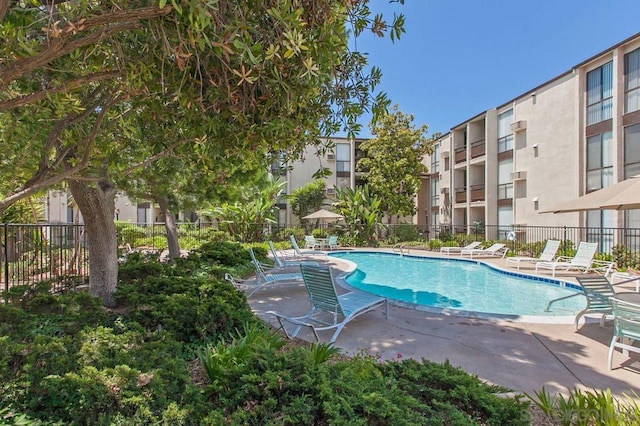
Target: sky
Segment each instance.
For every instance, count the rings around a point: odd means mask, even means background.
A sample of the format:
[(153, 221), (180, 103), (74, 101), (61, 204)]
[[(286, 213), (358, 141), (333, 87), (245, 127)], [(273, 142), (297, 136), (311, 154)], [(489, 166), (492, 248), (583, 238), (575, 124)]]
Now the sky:
[[(364, 35), (353, 41), (359, 50), (368, 54), (370, 64), (382, 68), (382, 81), (376, 90), (385, 92), (401, 111), (414, 116), (413, 126), (428, 125), (427, 137), (437, 132), (446, 133), (453, 127), (487, 110), (501, 105), (571, 69), (583, 61), (640, 32), (640, 0), (406, 0), (404, 5), (383, 0), (370, 0), (370, 9), (375, 13), (381, 12), (390, 21), (394, 12), (404, 14), (406, 33), (396, 42)], [(364, 125), (360, 137), (371, 137), (366, 118), (361, 121)]]

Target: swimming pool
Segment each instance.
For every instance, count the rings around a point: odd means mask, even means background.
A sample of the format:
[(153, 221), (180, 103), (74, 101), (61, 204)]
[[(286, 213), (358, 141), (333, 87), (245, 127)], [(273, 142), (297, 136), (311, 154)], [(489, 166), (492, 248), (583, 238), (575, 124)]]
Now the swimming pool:
[(377, 252), (338, 252), (330, 255), (356, 263), (358, 268), (346, 277), (346, 282), (357, 289), (396, 300), (421, 306), (483, 314), (496, 314), (500, 316), (533, 316), (537, 317), (572, 316), (585, 307), (586, 302), (583, 296), (572, 297), (553, 304), (548, 313), (546, 309), (549, 301), (574, 294), (579, 291), (579, 286), (569, 285), (575, 288), (563, 288), (561, 281), (549, 278), (532, 279), (518, 273), (502, 272), (483, 263), (459, 259), (445, 259)]

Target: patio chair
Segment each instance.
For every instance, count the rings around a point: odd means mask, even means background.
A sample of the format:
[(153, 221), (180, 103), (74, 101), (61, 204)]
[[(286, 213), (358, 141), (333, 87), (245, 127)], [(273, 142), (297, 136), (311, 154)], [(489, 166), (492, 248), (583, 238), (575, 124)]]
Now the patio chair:
[(543, 251), (538, 258), (521, 256), (511, 257), (507, 258), (506, 261), (507, 267), (511, 264), (515, 264), (516, 268), (520, 270), (520, 264), (524, 262), (525, 263), (535, 263), (539, 261), (545, 262), (549, 262), (553, 261), (559, 248), (560, 244), (560, 240), (548, 240)]
[(327, 240), (327, 245), (330, 251), (331, 250), (335, 250), (339, 249), (338, 238), (338, 236), (329, 236)]
[[(268, 313), (275, 315), (281, 327), (289, 338), (295, 337), (303, 326), (311, 329), (316, 340), (320, 341), (318, 331), (336, 329), (328, 343), (334, 343), (344, 326), (358, 316), (381, 306), (385, 307), (385, 316), (388, 320), (388, 303), (386, 298), (355, 290), (341, 295), (337, 294), (335, 282), (329, 267), (303, 266), (301, 269), (309, 299), (312, 307), (305, 315), (298, 317), (291, 317), (272, 311)], [(285, 326), (285, 321), (296, 326), (291, 334)], [(330, 320), (324, 319), (328, 316)]]
[(252, 262), (255, 268), (256, 276), (256, 288), (247, 296), (250, 296), (258, 290), (266, 285), (299, 281), (302, 281), (302, 277), (301, 273), (277, 273), (265, 272), (265, 271), (262, 265), (255, 257), (252, 248), (249, 248), (252, 258)]
[(288, 260), (282, 259), (278, 254), (272, 241), (268, 241), (269, 248), (276, 266), (276, 267), (281, 268), (291, 267), (291, 266), (310, 265), (318, 266), (318, 263), (313, 261)]
[(460, 254), (462, 250), (470, 250), (475, 249), (480, 247), (481, 243), (476, 241), (469, 244), (463, 247), (443, 247), (439, 250), (443, 253), (446, 253), (447, 255), (456, 254)]
[(291, 244), (293, 249), (296, 256), (303, 257), (310, 255), (326, 255), (326, 253), (322, 251), (310, 250), (301, 250), (297, 243), (296, 239), (292, 234), (290, 237)]
[(551, 262), (536, 262), (536, 273), (538, 273), (540, 269), (547, 270), (551, 270), (553, 276), (555, 276), (556, 270), (571, 271), (571, 270), (578, 271), (582, 273), (586, 273), (591, 269), (597, 249), (597, 243), (581, 242), (574, 257), (570, 257), (562, 256)]
[(305, 248), (308, 249), (314, 250), (316, 247), (320, 248), (321, 246), (316, 240), (314, 236), (306, 235), (305, 236)]
[(580, 318), (589, 313), (601, 314), (600, 325), (603, 327), (606, 315), (612, 315), (612, 306), (610, 300), (611, 297), (615, 296), (615, 291), (613, 286), (606, 277), (598, 275), (586, 275), (584, 276), (577, 276), (576, 279), (582, 288), (587, 304), (585, 308), (576, 315), (574, 323), (577, 331)]
[(482, 256), (499, 257), (504, 258), (509, 250), (504, 243), (496, 243), (491, 246), (487, 248), (481, 249), (465, 249), (461, 250), (461, 255), (469, 255), (471, 259), (475, 256)]
[[(614, 333), (610, 344), (608, 356), (608, 369), (612, 370), (612, 359), (615, 348), (621, 348), (624, 355), (629, 351), (640, 353), (640, 347), (633, 345), (634, 341), (640, 340), (640, 305), (619, 300), (614, 297), (611, 302), (614, 318)], [(625, 343), (624, 339), (628, 339), (629, 343)]]

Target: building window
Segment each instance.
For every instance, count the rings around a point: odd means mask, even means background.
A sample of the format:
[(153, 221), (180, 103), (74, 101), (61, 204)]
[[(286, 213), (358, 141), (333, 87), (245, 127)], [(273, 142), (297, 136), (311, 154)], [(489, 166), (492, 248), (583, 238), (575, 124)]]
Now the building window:
[(624, 130), (624, 177), (627, 179), (633, 176), (640, 174), (640, 124), (626, 127)]
[(498, 233), (499, 231), (498, 239), (506, 239), (507, 233), (511, 230), (513, 222), (513, 206), (499, 206), (497, 211), (498, 217)]
[(511, 129), (511, 125), (513, 122), (513, 110), (508, 110), (498, 116), (498, 153), (508, 151), (513, 149), (513, 134)]
[(431, 182), (431, 207), (439, 207), (440, 203), (439, 201), (440, 195), (440, 183), (438, 178), (432, 178), (430, 182)]
[(615, 212), (606, 210), (596, 210), (594, 211), (587, 211), (587, 241), (598, 243), (599, 252), (610, 252), (613, 246), (614, 238), (613, 220)]
[(619, 243), (632, 250), (637, 252), (640, 248), (640, 210), (636, 209), (632, 210), (625, 210), (625, 214), (624, 241), (620, 242)]
[(625, 113), (628, 113), (640, 110), (640, 48), (625, 55)]
[(438, 143), (434, 145), (433, 151), (431, 155), (431, 163), (430, 172), (433, 173), (439, 173), (440, 171), (440, 144)]
[(612, 136), (612, 132), (609, 131), (602, 134), (593, 136), (587, 139), (587, 192), (595, 191), (604, 187), (608, 186), (613, 183), (613, 157), (612, 153), (613, 147)]
[(613, 94), (613, 63), (610, 62), (598, 68), (587, 73), (587, 125), (594, 124), (612, 118)]
[(336, 172), (351, 172), (351, 151), (350, 144), (336, 144)]
[(147, 203), (141, 203), (137, 205), (137, 223), (141, 224), (145, 224), (149, 222), (148, 218), (150, 217), (150, 207), (151, 207), (149, 202), (145, 202)]
[(498, 199), (513, 199), (513, 183), (511, 180), (510, 175), (513, 169), (513, 158), (503, 160), (498, 163)]

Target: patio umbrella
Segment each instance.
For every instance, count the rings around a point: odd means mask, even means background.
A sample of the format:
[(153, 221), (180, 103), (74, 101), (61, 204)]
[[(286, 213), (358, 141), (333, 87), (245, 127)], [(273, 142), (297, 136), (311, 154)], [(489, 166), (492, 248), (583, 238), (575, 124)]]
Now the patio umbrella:
[(302, 217), (302, 219), (310, 219), (331, 220), (337, 220), (343, 218), (343, 216), (339, 214), (323, 209), (321, 209), (317, 211), (306, 216)]
[(575, 212), (589, 210), (617, 210), (640, 209), (640, 175), (638, 175), (575, 199), (557, 205), (541, 213), (554, 213)]

